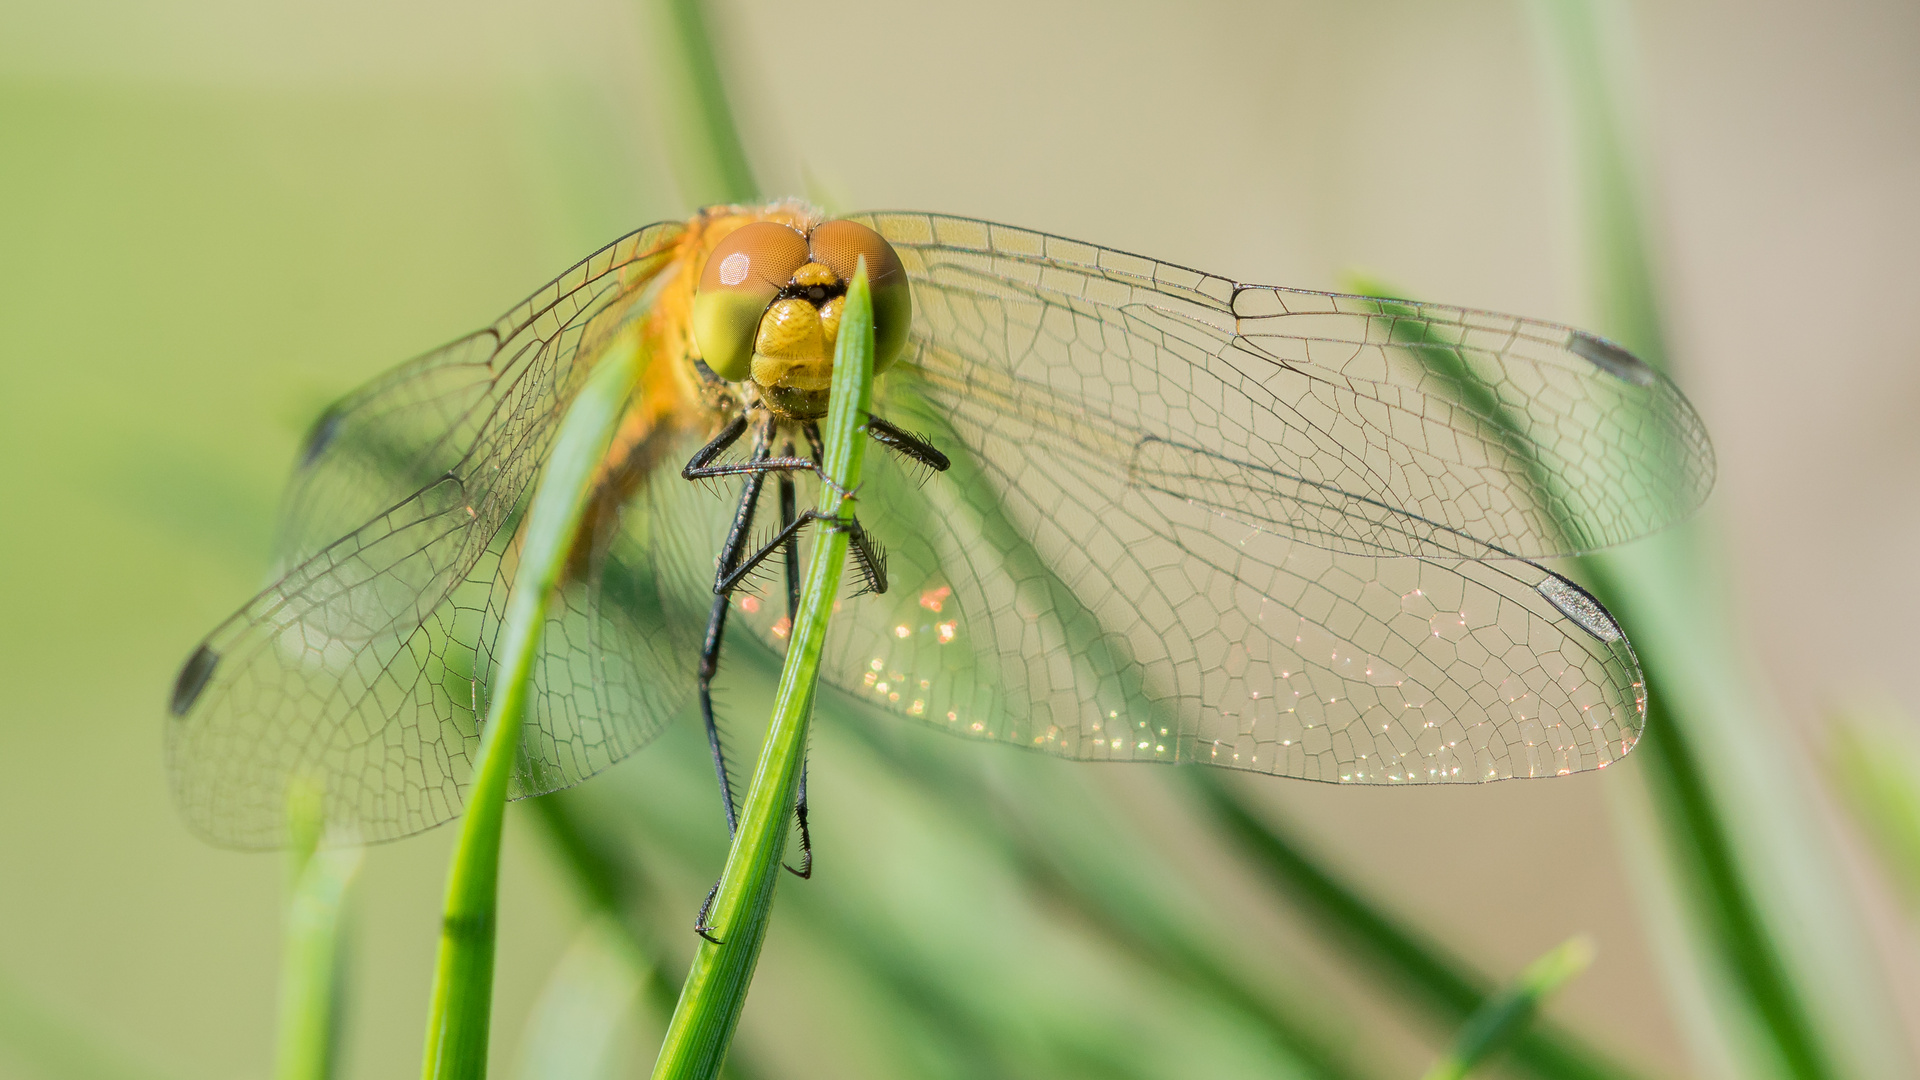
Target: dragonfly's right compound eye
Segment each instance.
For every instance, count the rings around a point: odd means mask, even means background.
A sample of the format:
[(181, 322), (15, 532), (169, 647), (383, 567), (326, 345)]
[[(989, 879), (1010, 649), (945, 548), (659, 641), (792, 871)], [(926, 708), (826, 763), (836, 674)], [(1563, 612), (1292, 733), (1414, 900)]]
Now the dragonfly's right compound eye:
[(785, 225), (765, 221), (747, 224), (731, 233), (715, 247), (702, 272), (693, 304), (692, 331), (707, 366), (723, 379), (740, 382), (750, 375), (756, 335), (763, 315), (797, 270), (810, 259), (807, 237)]

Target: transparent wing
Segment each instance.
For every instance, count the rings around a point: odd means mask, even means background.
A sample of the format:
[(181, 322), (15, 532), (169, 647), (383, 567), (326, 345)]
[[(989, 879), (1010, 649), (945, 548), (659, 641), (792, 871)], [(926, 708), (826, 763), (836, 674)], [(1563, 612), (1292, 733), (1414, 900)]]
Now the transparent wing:
[(898, 248), (914, 286), (915, 334), (940, 397), (992, 397), (1008, 425), (1030, 427), (1052, 447), (1102, 463), (1139, 485), (1193, 501), (1256, 527), (1336, 550), (1372, 555), (1548, 557), (1617, 544), (1669, 525), (1699, 506), (1712, 484), (1714, 462), (1701, 421), (1672, 382), (1609, 342), (1566, 327), (1458, 308), (1249, 285), (1141, 257), (1006, 226), (932, 215), (889, 213), (864, 218)]
[[(288, 785), (303, 779), (323, 788), (328, 821), (370, 842), (405, 835), (449, 819), (460, 811), (487, 697), (495, 646), (518, 551), (517, 527), (561, 416), (607, 338), (631, 317), (680, 226), (664, 223), (637, 231), (584, 260), (489, 328), (404, 366), (327, 410), (302, 452), (281, 530), (282, 577), (207, 636), (180, 674), (171, 704), (168, 752), (175, 794), (193, 827), (219, 843), (268, 848), (285, 842)], [(644, 744), (683, 698), (693, 634), (655, 615), (668, 601), (662, 583), (684, 573), (670, 547), (657, 551), (626, 539), (611, 516), (598, 523), (581, 568), (552, 607), (515, 786), (518, 795), (553, 789), (591, 774)], [(628, 513), (641, 531), (656, 508), (644, 486)]]
[[(867, 218), (900, 249), (915, 284), (914, 355), (881, 383), (880, 412), (926, 433), (955, 459), (955, 468), (924, 483), (881, 457), (862, 495), (861, 518), (889, 551), (890, 593), (846, 600), (853, 610), (835, 622), (826, 679), (874, 706), (959, 733), (1085, 759), (1195, 761), (1339, 783), (1466, 782), (1602, 768), (1632, 748), (1644, 721), (1644, 688), (1631, 648), (1602, 606), (1561, 576), (1513, 556), (1574, 551), (1621, 541), (1673, 521), (1703, 498), (1713, 464), (1697, 418), (1671, 384), (1609, 344), (1557, 327), (1454, 309), (1246, 287), (1131, 256), (1002, 227), (920, 214)], [(777, 645), (780, 627), (765, 604), (743, 618)]]

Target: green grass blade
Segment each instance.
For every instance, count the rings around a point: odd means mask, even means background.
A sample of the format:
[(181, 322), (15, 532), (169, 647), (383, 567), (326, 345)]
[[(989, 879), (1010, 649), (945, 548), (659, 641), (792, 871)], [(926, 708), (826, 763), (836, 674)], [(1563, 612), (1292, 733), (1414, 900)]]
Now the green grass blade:
[(1121, 813), (1089, 785), (1073, 783), (1070, 794), (1049, 799), (1041, 762), (1020, 755), (997, 762), (1009, 775), (1003, 784), (989, 784), (978, 771), (955, 766), (948, 756), (920, 752), (912, 742), (888, 736), (892, 717), (829, 711), (825, 718), (875, 757), (885, 771), (910, 778), (915, 789), (948, 808), (947, 818), (966, 826), (1024, 879), (1031, 889), (1066, 910), (1113, 947), (1170, 980), (1193, 988), (1244, 1020), (1308, 1075), (1336, 1080), (1366, 1075), (1326, 1032), (1326, 1020), (1257, 986), (1234, 963), (1230, 941), (1209, 933), (1191, 916), (1198, 904), (1169, 895), (1167, 869), (1135, 847), (1085, 843)]
[(1461, 1080), (1478, 1065), (1504, 1049), (1526, 1030), (1545, 998), (1590, 965), (1594, 951), (1590, 939), (1577, 936), (1534, 961), (1511, 986), (1486, 1001), (1464, 1024), (1449, 1052), (1426, 1074), (1426, 1080)]
[(449, 874), (423, 1064), (425, 1080), (475, 1080), (486, 1075), (495, 938), (500, 848), (504, 810), (549, 601), (560, 582), (591, 493), (592, 481), (630, 398), (645, 356), (638, 332), (628, 332), (603, 356), (565, 416), (529, 511), (523, 549), (505, 614), (498, 667), (460, 833)]
[[(1674, 865), (1688, 871), (1686, 885), (1718, 957), (1767, 1034), (1789, 1075), (1806, 1080), (1834, 1075), (1800, 993), (1768, 929), (1683, 724), (1676, 712), (1655, 695), (1662, 684), (1649, 675), (1648, 727), (1638, 750), (1648, 762), (1645, 773), (1663, 822)], [(1600, 596), (1620, 596), (1620, 588), (1609, 580)]]
[(1858, 825), (1870, 841), (1882, 865), (1911, 914), (1920, 917), (1920, 747), (1893, 717), (1849, 710), (1832, 718), (1829, 767), (1834, 789), (1840, 793)]
[(855, 499), (865, 447), (864, 423), (871, 409), (874, 322), (864, 260), (849, 287), (837, 340), (829, 413), (823, 428), (825, 475), (818, 512), (837, 523), (820, 522), (803, 581), (801, 602), (776, 693), (773, 715), (710, 915), (719, 943), (701, 943), (652, 1074), (658, 1080), (703, 1080), (718, 1073), (738, 1021), (766, 931), (805, 754), (808, 720), (829, 618), (847, 556)]
[(275, 1073), (276, 1080), (329, 1080), (335, 1073), (341, 1023), (345, 949), (344, 930), (346, 901), (361, 862), (360, 848), (350, 846), (318, 851), (323, 818), (319, 788), (295, 783), (290, 792), (289, 820), (292, 824), (291, 893), (287, 911)]
[(651, 18), (655, 88), (661, 99), (656, 113), (667, 130), (667, 154), (683, 196), (697, 205), (713, 202), (752, 202), (761, 196), (726, 94), (701, 0), (646, 0)]

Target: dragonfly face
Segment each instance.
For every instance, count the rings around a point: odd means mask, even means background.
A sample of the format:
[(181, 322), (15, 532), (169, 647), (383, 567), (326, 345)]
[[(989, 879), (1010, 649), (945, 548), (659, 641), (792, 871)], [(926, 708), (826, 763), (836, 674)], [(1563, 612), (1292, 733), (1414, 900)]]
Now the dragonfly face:
[(875, 326), (874, 374), (883, 373), (901, 353), (912, 317), (909, 285), (897, 254), (886, 240), (867, 227), (850, 221), (829, 221), (804, 230), (771, 220), (745, 224), (720, 240), (706, 260), (692, 306), (693, 339), (706, 365), (719, 377), (732, 382), (751, 381), (768, 407), (784, 419), (811, 420), (825, 416), (839, 321), (848, 283), (864, 259), (872, 289)]
[[(1672, 382), (1616, 345), (1565, 326), (1469, 309), (1258, 285), (1031, 230), (924, 212), (872, 213), (834, 222), (797, 203), (721, 208), (644, 228), (591, 255), (491, 325), (378, 379), (329, 408), (298, 458), (278, 539), (281, 577), (212, 632), (183, 667), (171, 699), (168, 750), (176, 796), (198, 831), (236, 847), (284, 844), (286, 792), (295, 779), (323, 784), (328, 816), (372, 841), (415, 833), (459, 814), (489, 700), (522, 519), (562, 416), (599, 357), (636, 332), (652, 358), (585, 525), (581, 555), (550, 606), (514, 792), (530, 796), (578, 782), (642, 747), (705, 686), (722, 622), (732, 649), (777, 658), (789, 632), (778, 567), (796, 559), (787, 539), (765, 547), (763, 594), (731, 589), (726, 556), (747, 550), (755, 483), (784, 529), (813, 482), (805, 438), (823, 403), (844, 284), (863, 256), (874, 288), (879, 366), (869, 434), (901, 454), (868, 455), (858, 517), (875, 544), (862, 584), (892, 583), (882, 595), (844, 596), (822, 655), (823, 698), (969, 737), (1085, 760), (1208, 764), (1341, 784), (1468, 783), (1596, 770), (1628, 753), (1645, 724), (1645, 688), (1630, 643), (1599, 601), (1533, 560), (1617, 545), (1680, 520), (1707, 497), (1715, 464), (1701, 420)], [(682, 480), (691, 473), (742, 485), (738, 500)]]

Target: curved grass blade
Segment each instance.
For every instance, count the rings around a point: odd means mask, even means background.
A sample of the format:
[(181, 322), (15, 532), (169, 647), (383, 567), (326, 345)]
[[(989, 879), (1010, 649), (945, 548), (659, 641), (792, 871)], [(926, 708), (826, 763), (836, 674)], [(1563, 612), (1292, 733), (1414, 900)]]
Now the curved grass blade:
[(275, 1074), (276, 1080), (328, 1080), (335, 1074), (342, 1016), (345, 905), (361, 862), (361, 850), (353, 845), (319, 850), (323, 811), (319, 788), (295, 784), (290, 793), (289, 821), (293, 824), (291, 895), (287, 910)]
[(1590, 939), (1577, 936), (1550, 951), (1531, 964), (1513, 984), (1484, 1003), (1465, 1023), (1449, 1051), (1426, 1075), (1425, 1080), (1462, 1080), (1477, 1066), (1501, 1051), (1527, 1028), (1546, 997), (1590, 965), (1594, 950)]
[(871, 408), (874, 321), (864, 259), (848, 289), (835, 352), (829, 413), (823, 428), (825, 475), (818, 512), (831, 520), (816, 537), (803, 581), (801, 601), (775, 699), (774, 712), (710, 914), (719, 944), (704, 941), (698, 949), (653, 1072), (656, 1080), (711, 1077), (718, 1073), (735, 1030), (765, 935), (805, 754), (807, 730), (829, 618), (845, 564), (865, 442), (863, 426)]
[(653, 25), (655, 86), (663, 99), (657, 113), (669, 133), (667, 154), (683, 196), (696, 205), (718, 202), (742, 203), (757, 199), (761, 195), (726, 96), (702, 0), (649, 0)]
[[(1305, 1074), (1332, 1080), (1351, 1080), (1369, 1075), (1326, 1035), (1324, 1021), (1291, 1002), (1281, 1002), (1243, 975), (1190, 911), (1167, 900), (1163, 868), (1140, 859), (1138, 850), (1072, 842), (1069, 836), (1098, 834), (1098, 824), (1120, 814), (1090, 789), (1076, 785), (1073, 817), (1063, 818), (1061, 805), (1038, 805), (1041, 783), (989, 785), (975, 772), (954, 767), (947, 758), (918, 751), (908, 742), (886, 736), (888, 718), (869, 715), (844, 716), (832, 709), (825, 715), (891, 771), (912, 778), (916, 787), (951, 808), (950, 819), (966, 825), (1013, 867), (1035, 892), (1064, 907), (1116, 949), (1176, 983), (1185, 984), (1216, 1001), (1260, 1031)], [(1039, 764), (1014, 757), (1000, 764), (1013, 769)], [(1045, 835), (1030, 826), (1036, 821), (1055, 825)]]
[(461, 1080), (485, 1077), (496, 932), (499, 859), (504, 809), (549, 601), (561, 580), (591, 494), (592, 481), (633, 392), (646, 353), (636, 325), (613, 343), (569, 408), (529, 510), (525, 545), (505, 614), (498, 673), (449, 876), (423, 1062), (425, 1080)]
[[(1726, 987), (1716, 1036), (1742, 1052), (1745, 1069), (1810, 1080), (1839, 1076), (1911, 1076), (1914, 1068), (1853, 908), (1801, 776), (1789, 756), (1796, 743), (1748, 667), (1713, 581), (1711, 537), (1697, 525), (1686, 524), (1637, 544), (1580, 559), (1597, 593), (1641, 646), (1650, 700), (1642, 774), (1666, 835), (1667, 873), (1686, 897), (1690, 924), (1715, 969), (1697, 980)], [(1600, 328), (1660, 367), (1667, 353), (1648, 243), (1652, 235), (1640, 193), (1636, 145), (1626, 121), (1617, 53), (1624, 10), (1605, 0), (1535, 0), (1544, 45), (1565, 92), (1591, 289)]]

